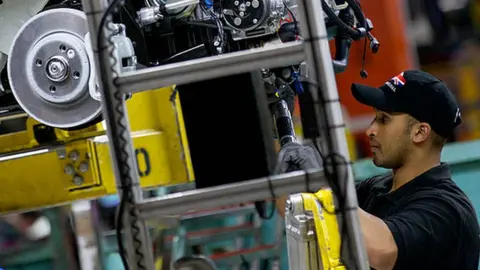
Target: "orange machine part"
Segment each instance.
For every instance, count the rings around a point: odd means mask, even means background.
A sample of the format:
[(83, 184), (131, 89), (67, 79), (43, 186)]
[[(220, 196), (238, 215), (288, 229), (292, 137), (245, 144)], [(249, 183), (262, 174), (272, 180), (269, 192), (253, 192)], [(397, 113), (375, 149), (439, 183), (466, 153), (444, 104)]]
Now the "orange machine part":
[[(413, 49), (407, 38), (406, 31), (406, 24), (407, 12), (404, 7), (404, 0), (362, 0), (361, 3), (362, 8), (367, 17), (372, 21), (374, 28), (372, 32), (380, 43), (380, 48), (378, 54), (372, 54), (369, 48), (369, 43), (367, 40), (367, 50), (365, 64), (365, 68), (369, 75), (367, 79), (362, 79), (360, 76), (365, 41), (361, 40), (354, 43), (351, 49), (349, 60), (349, 64), (346, 71), (336, 76), (340, 98), (343, 104), (347, 109), (349, 114), (353, 121), (359, 116), (363, 116), (373, 113), (370, 108), (358, 104), (351, 95), (350, 88), (352, 83), (361, 83), (376, 86), (380, 86), (388, 79), (396, 75), (406, 69), (414, 67)], [(334, 46), (330, 47), (334, 50)]]

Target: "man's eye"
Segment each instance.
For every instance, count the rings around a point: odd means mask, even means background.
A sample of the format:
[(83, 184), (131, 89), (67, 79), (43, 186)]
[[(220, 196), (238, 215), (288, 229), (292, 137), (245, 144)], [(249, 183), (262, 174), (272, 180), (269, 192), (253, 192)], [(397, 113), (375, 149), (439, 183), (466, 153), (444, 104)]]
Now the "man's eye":
[(385, 124), (389, 122), (387, 121), (391, 120), (387, 117), (382, 116), (380, 117), (376, 117), (374, 121), (379, 122), (377, 123)]

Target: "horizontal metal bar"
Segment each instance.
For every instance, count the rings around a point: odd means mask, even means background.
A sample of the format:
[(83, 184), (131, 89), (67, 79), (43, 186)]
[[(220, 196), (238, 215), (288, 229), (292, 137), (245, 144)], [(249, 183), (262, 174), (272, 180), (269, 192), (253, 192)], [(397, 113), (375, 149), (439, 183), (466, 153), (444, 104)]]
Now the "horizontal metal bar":
[(122, 93), (134, 93), (169, 86), (196, 82), (248, 72), (257, 69), (278, 67), (302, 62), (305, 58), (304, 51), (304, 47), (302, 42), (292, 42), (288, 43), (272, 45), (267, 47), (251, 49), (238, 52), (227, 53), (223, 55), (207, 57), (170, 64), (129, 72), (123, 73), (116, 81)]
[(224, 209), (220, 209), (211, 211), (205, 211), (189, 213), (182, 215), (180, 219), (183, 221), (190, 221), (194, 220), (196, 222), (200, 222), (197, 221), (205, 218), (210, 219), (221, 219), (227, 217), (246, 215), (256, 211), (256, 209), (253, 204), (245, 206), (241, 206), (229, 207)]
[(300, 171), (252, 180), (191, 191), (175, 193), (158, 198), (144, 200), (142, 203), (138, 204), (138, 208), (143, 219), (156, 218), (167, 215), (181, 214), (188, 211), (205, 209), (230, 205), (253, 201), (261, 200), (272, 197), (269, 182), (270, 180), (274, 194), (278, 197), (294, 193), (303, 192), (307, 191), (307, 185), (311, 190), (316, 190), (327, 185), (323, 170), (315, 170), (306, 172)]
[(60, 146), (56, 145), (55, 146), (51, 145), (52, 146), (41, 146), (28, 149), (2, 153), (0, 155), (0, 162), (8, 161), (10, 160), (19, 159), (32, 156), (44, 154), (65, 149), (65, 146), (61, 145)]
[(255, 212), (256, 210), (253, 204), (241, 207), (239, 206), (234, 207), (230, 207), (223, 209), (212, 211), (207, 211), (188, 213), (189, 212), (182, 214), (184, 215), (155, 216), (153, 220), (169, 228), (178, 226), (181, 224), (191, 223), (193, 222), (198, 223), (205, 222), (205, 220), (222, 219), (228, 217), (245, 215), (250, 214)]
[(10, 120), (22, 118), (25, 118), (29, 115), (24, 112), (19, 110), (19, 111), (5, 113), (1, 113), (0, 118), (0, 122)]

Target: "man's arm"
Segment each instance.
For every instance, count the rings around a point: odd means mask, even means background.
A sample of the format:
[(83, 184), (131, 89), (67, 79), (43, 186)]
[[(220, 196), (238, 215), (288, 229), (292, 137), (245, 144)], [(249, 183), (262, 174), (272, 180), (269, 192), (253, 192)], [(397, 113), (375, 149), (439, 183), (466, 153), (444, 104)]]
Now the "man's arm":
[(404, 269), (417, 269), (428, 266), (439, 254), (444, 254), (444, 250), (449, 247), (455, 238), (456, 226), (456, 222), (459, 218), (450, 205), (440, 196), (436, 197), (432, 196), (431, 197), (411, 202), (403, 211), (388, 217), (383, 220), (369, 214), (362, 210), (359, 210), (359, 214), (362, 231), (369, 259), (370, 265), (377, 270), (397, 268)]
[(359, 208), (358, 210), (361, 228), (369, 260), (370, 266), (378, 270), (388, 269), (392, 269), (397, 259), (398, 249), (392, 234), (386, 223), (382, 220), (370, 214)]

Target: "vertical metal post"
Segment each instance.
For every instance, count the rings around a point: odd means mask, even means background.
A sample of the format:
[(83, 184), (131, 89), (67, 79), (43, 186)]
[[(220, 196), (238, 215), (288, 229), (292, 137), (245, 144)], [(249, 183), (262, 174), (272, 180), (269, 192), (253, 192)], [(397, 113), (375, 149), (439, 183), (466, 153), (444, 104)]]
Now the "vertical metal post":
[[(338, 164), (336, 169), (342, 179), (338, 179), (341, 192), (345, 192), (344, 197), (345, 197), (344, 206), (348, 210), (344, 213), (345, 217), (345, 224), (341, 224), (346, 227), (347, 237), (345, 241), (351, 252), (348, 257), (352, 258), (353, 262), (348, 262), (347, 268), (365, 270), (370, 269), (361, 231), (359, 219), (356, 209), (358, 205), (352, 170), (345, 133), (345, 127), (335, 79), (335, 77), (323, 14), (322, 3), (323, 0), (297, 0), (299, 16), (303, 22), (300, 25), (301, 34), (305, 41), (305, 45), (306, 61), (310, 68), (309, 79), (318, 85), (310, 84), (310, 88), (315, 104), (316, 115), (317, 121), (321, 121), (320, 106), (325, 106), (326, 116), (330, 126), (326, 126), (319, 123), (319, 127), (326, 129), (326, 132), (322, 132), (325, 137), (325, 141), (331, 140), (331, 144), (327, 144), (326, 155), (333, 153), (337, 153), (343, 156), (346, 164)], [(320, 94), (327, 101), (320, 105), (319, 99)]]
[[(115, 49), (109, 39), (113, 34), (108, 25), (112, 20), (110, 13), (105, 21), (105, 25), (100, 25), (108, 6), (107, 0), (82, 0), (84, 11), (86, 15), (93, 49), (95, 57), (94, 61), (99, 72), (97, 76), (99, 82), (103, 108), (103, 116), (106, 122), (110, 153), (118, 190), (120, 197), (125, 196), (123, 227), (123, 237), (127, 251), (129, 265), (132, 270), (143, 269), (147, 270), (154, 269), (152, 250), (145, 224), (140, 218), (136, 205), (142, 200), (142, 192), (136, 168), (137, 168), (130, 134), (130, 130), (125, 103), (125, 95), (120, 92), (114, 81), (119, 75), (113, 67), (116, 60), (112, 56)], [(98, 44), (97, 43), (100, 27), (104, 29)]]

